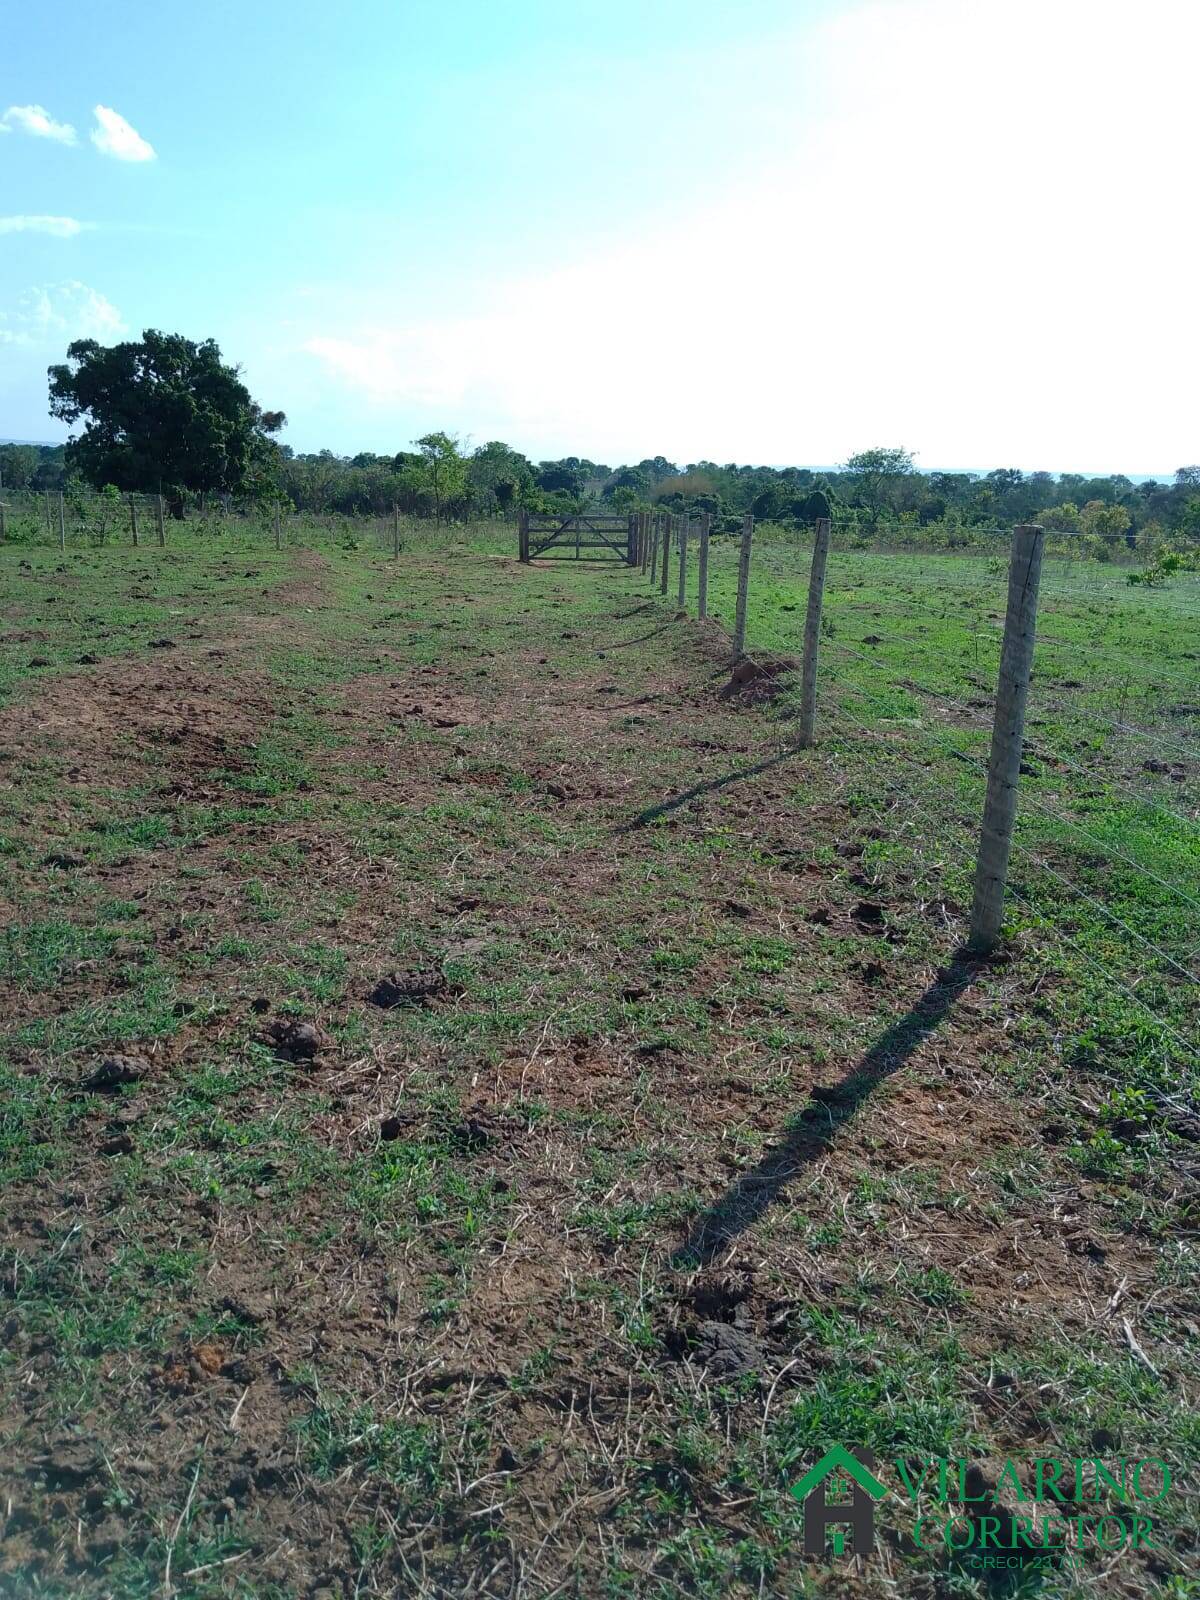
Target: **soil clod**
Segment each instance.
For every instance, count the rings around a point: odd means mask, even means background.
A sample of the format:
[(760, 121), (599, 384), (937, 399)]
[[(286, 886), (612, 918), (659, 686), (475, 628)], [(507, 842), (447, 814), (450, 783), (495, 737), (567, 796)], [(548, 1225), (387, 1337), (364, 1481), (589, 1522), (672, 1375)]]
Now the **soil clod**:
[(861, 925), (872, 927), (880, 927), (884, 924), (885, 914), (885, 908), (877, 902), (866, 900), (862, 900), (855, 905), (851, 914), (854, 920)]
[(424, 1006), (448, 994), (450, 986), (442, 971), (433, 969), (424, 971), (410, 971), (384, 975), (365, 996), (370, 1003), (383, 1009), (407, 1006)]
[(288, 1018), (280, 1018), (271, 1022), (266, 1031), (266, 1042), (273, 1044), (277, 1059), (294, 1062), (314, 1060), (327, 1041), (321, 1030), (311, 1023)]
[(97, 1091), (108, 1091), (124, 1085), (139, 1082), (150, 1073), (150, 1064), (145, 1058), (131, 1055), (114, 1055), (103, 1058), (82, 1083), (83, 1089)]
[(712, 1378), (724, 1378), (740, 1376), (753, 1371), (761, 1370), (764, 1364), (764, 1353), (757, 1339), (743, 1327), (721, 1321), (705, 1321), (699, 1325), (696, 1358)]

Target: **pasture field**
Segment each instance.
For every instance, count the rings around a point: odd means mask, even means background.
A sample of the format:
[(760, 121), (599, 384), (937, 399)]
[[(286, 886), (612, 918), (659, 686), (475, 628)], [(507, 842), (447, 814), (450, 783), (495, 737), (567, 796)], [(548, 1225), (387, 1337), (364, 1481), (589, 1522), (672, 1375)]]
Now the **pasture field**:
[[(721, 626), (688, 621), (639, 574), (616, 564), (515, 561), (511, 529), (454, 530), (390, 556), (371, 536), (284, 547), (215, 524), (171, 530), (166, 549), (3, 547), (0, 631), (0, 1322), (0, 1595), (51, 1597), (651, 1596), (962, 1595), (990, 1592), (964, 1557), (919, 1548), (885, 1502), (873, 1559), (806, 1560), (791, 1484), (834, 1439), (892, 1457), (1006, 1457), (1157, 1457), (1184, 1485), (1156, 1508), (1154, 1548), (1091, 1553), (1079, 1571), (1008, 1573), (1006, 1593), (1196, 1596), (1200, 1172), (1194, 1085), (1200, 897), (1200, 595), (1185, 581), (1145, 591), (1112, 568), (1053, 560), (1046, 572), (1009, 940), (988, 963), (960, 953), (1005, 591), (1001, 558), (846, 550), (829, 563), (819, 747), (794, 749), (789, 689), (762, 703), (731, 695)], [(756, 653), (796, 654), (804, 619), (806, 553), (765, 536), (756, 557), (749, 644)], [(729, 617), (735, 554), (713, 551), (713, 610)]]

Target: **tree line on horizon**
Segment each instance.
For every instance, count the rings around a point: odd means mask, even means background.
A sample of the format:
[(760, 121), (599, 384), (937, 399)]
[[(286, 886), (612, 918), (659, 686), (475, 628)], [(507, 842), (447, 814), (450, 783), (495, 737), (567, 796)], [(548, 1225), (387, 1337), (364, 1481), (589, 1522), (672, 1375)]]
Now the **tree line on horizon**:
[(1175, 539), (1200, 542), (1200, 464), (1180, 467), (1171, 482), (999, 468), (984, 473), (918, 470), (911, 453), (901, 448), (868, 448), (831, 470), (699, 461), (680, 465), (660, 455), (614, 466), (577, 456), (535, 461), (501, 440), (468, 449), (452, 434), (435, 430), (394, 453), (297, 452), (275, 439), (287, 418), (259, 407), (215, 343), (147, 330), (141, 339), (106, 347), (87, 339), (70, 344), (65, 362), (49, 368), (50, 415), (83, 430), (64, 446), (0, 444), (0, 479), (6, 489), (90, 488), (164, 494), (175, 516), (203, 503), (289, 503), (296, 511), (353, 516), (391, 512), (443, 522), (529, 511), (565, 514), (597, 504), (617, 512), (651, 508), (711, 515), (716, 532), (735, 532), (747, 511), (761, 522), (805, 527), (824, 514), (871, 529), (898, 522), (953, 538), (955, 532), (1036, 520), (1056, 532), (1084, 534), (1100, 547)]

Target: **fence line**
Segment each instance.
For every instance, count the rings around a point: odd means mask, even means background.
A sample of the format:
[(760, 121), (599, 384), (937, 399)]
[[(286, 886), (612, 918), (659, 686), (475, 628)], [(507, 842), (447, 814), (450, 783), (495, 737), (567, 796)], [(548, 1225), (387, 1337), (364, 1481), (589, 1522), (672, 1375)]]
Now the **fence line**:
[(1190, 1056), (1195, 1057), (1197, 1049), (1196, 1041), (1185, 1037), (1167, 1020), (1140, 998), (1132, 988), (1076, 941), (1072, 936), (1051, 920), (1016, 886), (1009, 886), (1009, 892), (1026, 906), (1027, 910), (1045, 926), (1053, 930), (1055, 936), (1062, 939), (1079, 954), (1087, 965), (1095, 969), (1104, 980), (1115, 985), (1144, 1012)]
[[(928, 615), (945, 626), (959, 625), (976, 635), (976, 661), (963, 675), (992, 710), (911, 676), (904, 665), (889, 666), (886, 654), (870, 655), (829, 633), (854, 593), (826, 594), (826, 563), (846, 524), (826, 521), (814, 528), (803, 635), (798, 743), (803, 747), (850, 719), (879, 747), (921, 772), (922, 780), (949, 795), (955, 792), (890, 738), (854, 718), (844, 703), (845, 693), (864, 699), (895, 691), (922, 696), (931, 708), (927, 732), (938, 759), (962, 762), (988, 786), (982, 813), (962, 824), (979, 834), (974, 859), (976, 885), (969, 927), (973, 943), (990, 950), (999, 939), (1005, 894), (1033, 905), (1012, 878), (1012, 861), (1044, 875), (1182, 979), (1196, 980), (1182, 963), (1193, 959), (1196, 945), (1171, 953), (1159, 939), (1165, 902), (1200, 913), (1200, 899), (1169, 876), (1174, 835), (1146, 838), (1163, 851), (1159, 871), (1055, 806), (1052, 779), (1049, 794), (1021, 781), (1021, 756), (1034, 755), (1056, 773), (1071, 772), (1095, 787), (1189, 831), (1200, 829), (1196, 818), (1132, 786), (1127, 776), (1088, 767), (1038, 737), (1034, 716), (1076, 717), (1116, 739), (1134, 740), (1194, 763), (1200, 747), (1168, 730), (1154, 730), (1100, 711), (1030, 694), (1034, 626), (1038, 605), (1104, 601), (1118, 579), (1107, 571), (1093, 583), (1063, 582), (1056, 571), (1041, 573), (1040, 598), (1028, 580), (1029, 560), (1018, 559), (1020, 548), (1037, 549), (1040, 563), (1050, 540), (1069, 538), (1032, 527), (1006, 531), (1014, 550), (1009, 562), (1009, 595), (995, 688), (984, 686), (978, 651), (978, 630), (987, 627), (985, 658), (993, 663), (991, 636), (999, 620), (981, 614), (990, 601), (978, 588), (997, 567), (976, 561), (973, 588), (956, 568), (951, 576), (916, 560), (905, 571), (940, 586), (945, 603)], [(161, 546), (170, 543), (164, 504), (160, 495), (80, 496), (72, 493), (7, 491), (0, 498), (0, 539), (57, 544), (63, 551), (88, 543), (129, 543), (144, 558), (150, 528)], [(707, 513), (696, 520), (664, 511), (640, 511), (629, 517), (627, 561), (665, 598), (675, 589), (678, 609), (687, 612), (692, 596), (700, 619), (711, 616), (714, 544)], [(1147, 932), (1142, 932), (1045, 857), (1017, 826), (1019, 812), (1050, 820), (1060, 836), (1091, 846), (1107, 865), (1118, 863), (1162, 899), (1147, 901)], [(297, 516), (277, 505), (238, 515), (251, 559), (275, 564), (298, 532), (315, 525), (331, 531), (369, 527), (381, 550), (397, 557), (403, 542), (399, 507), (359, 519), (313, 514)], [(737, 556), (737, 584), (731, 652), (734, 664), (745, 658), (755, 585), (782, 576), (778, 559), (796, 544), (757, 538), (754, 518), (745, 516)], [(867, 688), (834, 670), (819, 680), (817, 666), (822, 647), (837, 660), (860, 663), (880, 680)], [(1200, 615), (1179, 596), (1155, 596), (1160, 614), (1170, 624)], [(1149, 667), (1132, 671), (1128, 683), (1110, 682), (1105, 692), (1149, 696), (1152, 686)], [(952, 746), (952, 735), (977, 739), (990, 730), (992, 747), (986, 768), (979, 754)], [(1195, 1045), (1129, 988), (1129, 995), (1178, 1042)], [(924, 658), (923, 642), (909, 634), (888, 635), (887, 643)], [(865, 603), (864, 614), (912, 617), (905, 606)], [(1075, 647), (1075, 640), (1045, 641), (1042, 648)], [(955, 794), (956, 812), (974, 804)], [(958, 552), (937, 550), (927, 554), (942, 560)], [(224, 521), (227, 513), (213, 506), (211, 515)], [(1065, 942), (1087, 954), (1059, 928)], [(190, 525), (205, 525), (204, 513)]]
[[(1161, 800), (1148, 798), (1125, 781), (1106, 774), (1098, 774), (1059, 751), (1051, 750), (1026, 734), (1025, 747), (1051, 766), (1062, 765), (1079, 774), (1090, 782), (1101, 783), (1128, 795), (1132, 803), (1163, 813), (1188, 826), (1194, 826), (1195, 822)], [(922, 684), (910, 677), (894, 679), (894, 685), (953, 707), (967, 715), (969, 728), (982, 732), (986, 725), (971, 716), (980, 709), (941, 690)], [(874, 667), (878, 664), (874, 659), (846, 645), (832, 642), (830, 648)]]
[[(1023, 903), (1044, 927), (1050, 928), (1085, 960), (1086, 965), (1091, 966), (1105, 979), (1115, 985), (1167, 1034), (1191, 1056), (1197, 1053), (1197, 1039), (1184, 1037), (1175, 1026), (1138, 995), (1134, 990), (1101, 962), (1096, 959), (1056, 923), (1050, 921), (1017, 886), (1010, 883), (1006, 888), (1006, 892)], [(880, 744), (889, 752), (915, 768), (926, 782), (931, 782), (957, 802), (958, 798), (949, 788), (906, 752), (889, 743), (876, 728), (871, 728), (857, 717), (850, 717), (850, 721), (873, 742)], [(906, 802), (909, 798), (899, 785), (885, 773), (876, 769), (874, 775), (881, 779), (892, 792)], [(968, 832), (974, 827), (973, 821), (962, 810), (957, 813), (946, 813)], [(1122, 922), (1126, 932), (1133, 934), (1134, 938), (1142, 938), (1135, 929)], [(840, 707), (840, 714), (847, 715), (844, 707)], [(1165, 957), (1171, 965), (1176, 965), (1170, 957)], [(1185, 974), (1193, 982), (1192, 974)], [(1064, 882), (1070, 882), (1064, 878)]]
[[(1039, 525), (1025, 525), (1009, 531), (1008, 592), (994, 692), (987, 694), (991, 711), (907, 675), (901, 667), (889, 674), (887, 661), (829, 637), (823, 643), (841, 658), (865, 664), (884, 681), (872, 692), (834, 673), (827, 694), (818, 692), (817, 661), (821, 641), (827, 555), (839, 527), (825, 520), (814, 527), (801, 667), (798, 748), (814, 744), (823, 700), (831, 700), (823, 715), (832, 732), (848, 717), (873, 743), (920, 771), (922, 781), (953, 797), (959, 824), (976, 836), (968, 943), (984, 954), (1000, 941), (1006, 897), (1010, 893), (1023, 905), (1034, 904), (1011, 878), (1014, 870), (1039, 872), (1121, 935), (1130, 938), (1158, 964), (1158, 971), (1195, 986), (1198, 975), (1184, 964), (1195, 959), (1197, 945), (1173, 952), (1135, 926), (1049, 860), (1017, 829), (1018, 813), (1025, 810), (1095, 848), (1106, 863), (1117, 863), (1171, 903), (1200, 912), (1200, 898), (1048, 803), (1021, 780), (1024, 755), (1035, 755), (1051, 772), (1072, 771), (1104, 791), (1126, 797), (1140, 808), (1200, 833), (1197, 820), (1134, 788), (1116, 774), (1092, 770), (1026, 732), (1027, 716), (1073, 712), (1058, 698), (1046, 705), (1030, 697), (1040, 582), (1048, 537)], [(840, 698), (845, 689), (868, 702), (882, 690), (898, 688), (933, 701), (938, 754), (965, 762), (985, 785), (981, 813), (967, 819), (968, 803), (895, 742), (853, 717)], [(761, 564), (756, 558), (753, 518), (746, 516), (740, 545), (731, 651), (733, 665), (747, 658), (747, 631), (756, 569), (774, 584), (781, 574), (769, 555), (780, 547), (768, 540)], [(1195, 755), (1187, 741), (1084, 710), (1081, 716), (1114, 735), (1144, 739), (1149, 745)], [(1191, 1054), (1199, 1054), (1196, 1042), (1120, 980), (1118, 985), (1175, 1042)], [(975, 738), (990, 732), (991, 747), (988, 761), (941, 743), (952, 732)], [(1096, 593), (1067, 594), (1052, 574), (1041, 595), (1042, 601), (1062, 603), (1096, 598)], [(1064, 934), (1092, 971), (1107, 975), (1107, 968)], [(982, 607), (987, 601), (958, 579), (955, 594)], [(865, 611), (911, 617), (905, 607), (865, 605)], [(1165, 901), (1147, 903), (1147, 916), (1162, 922)], [(708, 615), (708, 563), (705, 557), (704, 615)], [(956, 621), (951, 603), (942, 609), (947, 624)], [(1183, 613), (1173, 604), (1164, 613), (1172, 621)], [(922, 647), (912, 636), (901, 641), (907, 649)], [(964, 626), (975, 628), (986, 619), (967, 617)], [(680, 609), (685, 609), (687, 590), (680, 581)], [(942, 720), (957, 713), (964, 721)]]
[[(1053, 810), (1041, 797), (1026, 792), (1022, 804), (1059, 825), (1068, 825), (1081, 837), (1101, 852), (1117, 860), (1172, 897), (1200, 913), (1200, 901), (1175, 884), (1171, 883), (1109, 841), (1103, 839), (1084, 827), (1074, 818), (1068, 818)], [(986, 776), (986, 767), (963, 750), (953, 749), (946, 752), (953, 758), (971, 767), (982, 776)], [(1197, 827), (1196, 823), (1154, 802), (1136, 797), (1142, 805), (1159, 810), (1188, 826)], [(842, 685), (866, 699), (867, 691), (853, 685)], [(1114, 780), (1100, 779), (1117, 787), (1123, 787)], [(975, 724), (972, 731), (985, 731)]]
[[(855, 729), (916, 770), (923, 780), (951, 798), (958, 807), (962, 804), (960, 797), (917, 760), (891, 743), (879, 732), (848, 713), (841, 707), (840, 714), (848, 717)], [(1051, 873), (1066, 886), (1082, 896), (1134, 938), (1150, 949), (1191, 983), (1196, 982), (1195, 975), (1180, 967), (1170, 955), (1148, 941), (1135, 929), (1086, 894), (1063, 875), (1050, 868)], [(1184, 1037), (1169, 1020), (1153, 1009), (1124, 982), (1114, 979), (1124, 992), (1191, 1054), (1197, 1053), (1198, 1041)], [(1111, 976), (1107, 969), (1039, 911), (1039, 920), (1046, 926), (1055, 928), (1089, 964), (1106, 976)], [(946, 813), (968, 833), (976, 826), (964, 809)], [(904, 800), (909, 798), (887, 773), (875, 768), (873, 774)], [(1048, 866), (1018, 839), (1013, 846), (1023, 854), (1028, 854), (1040, 867)], [(1032, 902), (1011, 882), (1006, 890), (1034, 910)]]

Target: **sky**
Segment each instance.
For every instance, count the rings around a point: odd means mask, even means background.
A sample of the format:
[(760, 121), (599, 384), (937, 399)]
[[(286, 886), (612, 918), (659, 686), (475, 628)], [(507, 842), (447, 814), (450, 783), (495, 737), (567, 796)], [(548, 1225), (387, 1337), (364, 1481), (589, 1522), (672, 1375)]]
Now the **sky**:
[(905, 446), (923, 467), (1167, 474), (1200, 457), (1198, 251), (1200, 0), (525, 0), (253, 0), (62, 1), (51, 10), (6, 1), (0, 38), (0, 437), (58, 440), (66, 431), (47, 417), (45, 369), (79, 336), (111, 343), (152, 327), (218, 341), (264, 407), (287, 411), (293, 449), (394, 452), (440, 427), (473, 444), (501, 438), (537, 459), (573, 453), (611, 464), (661, 453), (676, 461), (835, 465), (870, 445)]

